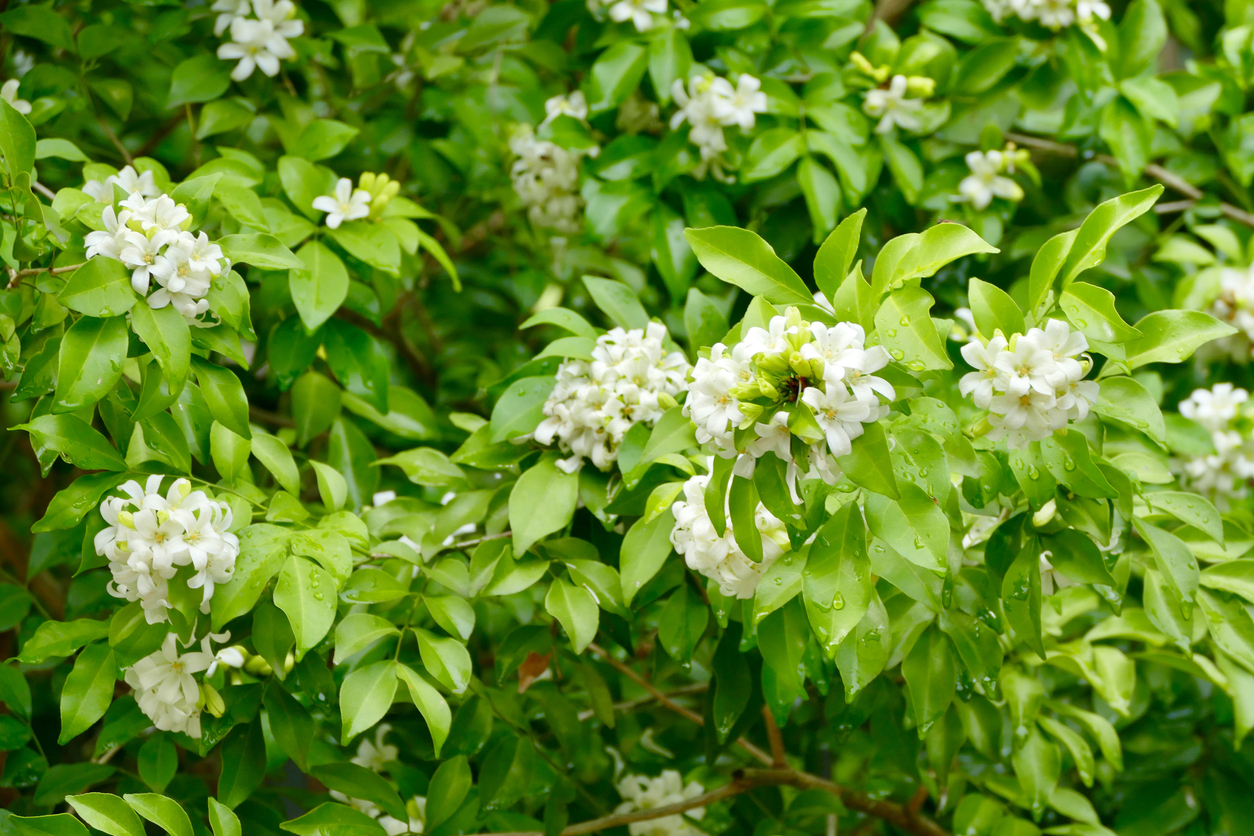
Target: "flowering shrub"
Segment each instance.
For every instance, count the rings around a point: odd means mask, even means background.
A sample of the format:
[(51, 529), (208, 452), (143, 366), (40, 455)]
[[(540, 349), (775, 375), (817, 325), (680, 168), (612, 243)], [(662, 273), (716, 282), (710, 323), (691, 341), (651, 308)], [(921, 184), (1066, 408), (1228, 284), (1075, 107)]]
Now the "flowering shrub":
[(620, 0), (537, 4), (227, 0), (210, 4), (14, 2), (0, 8), (0, 403), (8, 432), (0, 462), (0, 834), (589, 834), (905, 833), (915, 836), (1143, 836), (1242, 832), (1254, 818), (1254, 539), (1251, 347), (1252, 18), (1244, 3), (796, 0)]

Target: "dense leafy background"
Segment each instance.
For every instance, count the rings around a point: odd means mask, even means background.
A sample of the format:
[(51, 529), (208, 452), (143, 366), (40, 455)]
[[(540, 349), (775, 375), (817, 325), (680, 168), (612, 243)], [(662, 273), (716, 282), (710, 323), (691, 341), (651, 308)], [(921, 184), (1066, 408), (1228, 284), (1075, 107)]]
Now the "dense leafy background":
[[(0, 214), (0, 407), (8, 433), (0, 443), (0, 833), (84, 833), (81, 822), (108, 834), (171, 833), (383, 833), (379, 820), (437, 835), (614, 828), (624, 775), (661, 776), (699, 785), (688, 818), (645, 818), (630, 833), (949, 832), (971, 836), (1237, 834), (1254, 829), (1254, 517), (1241, 472), (1233, 494), (1183, 475), (1181, 462), (1214, 452), (1210, 434), (1176, 407), (1198, 387), (1251, 386), (1245, 282), (1253, 241), (1254, 4), (1133, 1), (1058, 27), (971, 0), (870, 4), (862, 0), (705, 0), (673, 4), (301, 2), (278, 72), (233, 80), (215, 7), (174, 2), (4, 3), (0, 15), (0, 156), (4, 161)], [(749, 599), (729, 599), (671, 549), (672, 505), (690, 475), (715, 472), (708, 508), (726, 508), (732, 529), (756, 528), (753, 496), (785, 517), (784, 479), (762, 464), (752, 481), (709, 459), (678, 406), (628, 432), (613, 466), (566, 473), (551, 446), (530, 442), (563, 359), (580, 359), (607, 328), (661, 324), (690, 364), (793, 305), (809, 320), (854, 320), (892, 354), (893, 408), (841, 463), (848, 479), (811, 489), (782, 536), (789, 546)], [(203, 615), (185, 576), (169, 622), (154, 624), (109, 592), (99, 504), (127, 480), (181, 476), (231, 510), (240, 557)], [(1060, 317), (1088, 337), (1103, 395), (1089, 419), (1023, 453), (984, 439), (984, 413), (958, 393), (966, 337), (1019, 331)], [(120, 262), (86, 252), (133, 181), (105, 182), (128, 165), (177, 202), (232, 264), (215, 279), (198, 323), (147, 303)], [(172, 634), (188, 653), (212, 630), (240, 652), (201, 674), (201, 736), (155, 731), (125, 675)], [(673, 122), (690, 77), (736, 80), (758, 79), (766, 104), (721, 128), (726, 149), (704, 161), (689, 121)], [(312, 205), (343, 177), (372, 192), (369, 215), (334, 227)], [(1004, 152), (1011, 184), (985, 203), (963, 190), (976, 152)], [(867, 92), (890, 91), (897, 75), (919, 106), (887, 129)], [(1247, 446), (1254, 420), (1241, 414), (1230, 427)]]

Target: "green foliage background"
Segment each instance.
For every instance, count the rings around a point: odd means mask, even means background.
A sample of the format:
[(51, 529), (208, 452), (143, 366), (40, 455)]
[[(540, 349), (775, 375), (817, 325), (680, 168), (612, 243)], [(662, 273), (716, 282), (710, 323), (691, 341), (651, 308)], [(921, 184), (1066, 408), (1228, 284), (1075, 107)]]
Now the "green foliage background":
[[(1223, 309), (1225, 277), (1246, 275), (1254, 248), (1254, 3), (1113, 2), (1110, 17), (1053, 28), (967, 0), (869, 4), (866, 0), (682, 0), (635, 23), (596, 3), (307, 0), (279, 72), (233, 80), (208, 4), (173, 2), (11, 2), (0, 3), (0, 76), (19, 81), (0, 102), (0, 254), (7, 277), (0, 298), (0, 635), (0, 834), (382, 834), (381, 815), (426, 834), (623, 832), (620, 778), (674, 771), (701, 786), (684, 819), (642, 814), (631, 836), (697, 829), (716, 834), (875, 832), (975, 836), (1200, 836), (1254, 831), (1254, 510), (1248, 497), (1195, 490), (1179, 462), (1215, 451), (1209, 434), (1176, 408), (1196, 388), (1253, 385), (1237, 300)], [(840, 460), (846, 479), (809, 491), (796, 512), (768, 466), (751, 479), (710, 458), (676, 403), (654, 426), (634, 425), (611, 467), (566, 473), (554, 448), (531, 440), (563, 360), (586, 358), (605, 329), (661, 323), (689, 364), (793, 308), (808, 321), (855, 321), (892, 354), (893, 409)], [(152, 474), (185, 479), (231, 510), (241, 555), (205, 614), (184, 583), (169, 622), (154, 624), (109, 592), (100, 502)], [(1053, 316), (1087, 336), (1103, 394), (1088, 419), (1022, 452), (984, 438), (987, 415), (958, 393), (966, 338), (1018, 333)], [(85, 252), (124, 191), (85, 192), (129, 165), (182, 206), (229, 260), (198, 323), (147, 303), (120, 262)], [(787, 550), (748, 600), (726, 597), (671, 549), (672, 504), (691, 475), (714, 472), (706, 501), (744, 541), (758, 504), (788, 510)], [(243, 664), (200, 674), (202, 735), (153, 730), (124, 675), (172, 634), (185, 649), (225, 629)], [(758, 78), (767, 102), (709, 166), (676, 113), (676, 80)], [(526, 129), (575, 173), (563, 187), (570, 224), (557, 229), (518, 188)], [(958, 201), (970, 152), (1018, 151), (1017, 197)], [(343, 176), (372, 192), (369, 215), (332, 227), (312, 204)], [(909, 77), (918, 123), (880, 130), (865, 97)], [(546, 102), (579, 92), (585, 111), (547, 119)], [(1071, 586), (1042, 588), (1042, 552)], [(388, 745), (383, 764), (352, 761)], [(1254, 421), (1233, 423), (1243, 445)]]

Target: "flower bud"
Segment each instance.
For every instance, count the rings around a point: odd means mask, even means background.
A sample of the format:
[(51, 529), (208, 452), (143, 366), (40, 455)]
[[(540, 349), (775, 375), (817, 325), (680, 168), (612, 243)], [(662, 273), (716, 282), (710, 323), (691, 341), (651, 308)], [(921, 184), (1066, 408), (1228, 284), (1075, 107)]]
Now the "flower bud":
[(1048, 524), (1054, 517), (1056, 513), (1056, 503), (1054, 499), (1051, 499), (1032, 515), (1032, 521), (1033, 525), (1039, 528)]
[(911, 76), (907, 78), (907, 92), (912, 95), (918, 97), (929, 97), (933, 95), (935, 91), (936, 84), (935, 80), (927, 77), (917, 76)]
[(256, 676), (267, 676), (273, 673), (273, 668), (265, 659), (258, 655), (247, 659), (243, 667), (243, 671)]
[(185, 479), (180, 479), (176, 484), (177, 490), (180, 496), (185, 500), (191, 492), (191, 485), (189, 481)]
[(225, 711), (225, 705), (221, 696), (215, 688), (206, 681), (201, 684), (201, 699), (199, 703), (203, 710), (215, 717), (221, 717)]
[(127, 528), (134, 529), (135, 527), (133, 517), (133, 513), (128, 511), (120, 511), (117, 516), (118, 523)]
[(799, 351), (793, 351), (789, 356), (788, 360), (791, 368), (798, 376), (805, 377), (811, 376), (811, 361), (804, 359)]
[(756, 404), (742, 402), (739, 406), (740, 411), (745, 417), (745, 423), (748, 424), (756, 423), (761, 417), (765, 410), (763, 406)]
[(360, 175), (359, 182), (359, 188), (368, 192), (373, 196), (377, 175), (372, 172), (365, 172)]
[(665, 410), (669, 410), (678, 406), (678, 401), (672, 396), (665, 392), (663, 392), (658, 395), (658, 402), (660, 407)]

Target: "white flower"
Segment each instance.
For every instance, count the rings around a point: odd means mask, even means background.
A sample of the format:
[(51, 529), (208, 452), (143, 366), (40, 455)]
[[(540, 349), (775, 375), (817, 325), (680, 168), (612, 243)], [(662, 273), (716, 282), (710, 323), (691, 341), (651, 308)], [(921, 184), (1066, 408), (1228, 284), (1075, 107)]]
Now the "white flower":
[[(153, 171), (149, 170), (139, 174), (132, 166), (127, 165), (116, 174), (108, 176), (104, 181), (92, 180), (85, 183), (82, 190), (98, 202), (112, 203), (114, 194), (113, 185), (119, 186), (129, 197), (138, 195), (142, 198), (156, 197), (163, 194), (155, 183)], [(141, 199), (140, 206), (144, 205)]]
[(656, 24), (653, 15), (658, 14), (664, 15), (668, 9), (668, 0), (618, 0), (609, 9), (609, 16), (615, 22), (620, 23), (631, 20), (638, 32), (649, 31)]
[(994, 365), (997, 356), (1006, 348), (1007, 340), (1000, 334), (990, 340), (986, 347), (975, 338), (962, 347), (961, 354), (968, 364), (977, 370), (967, 374), (959, 381), (959, 392), (964, 396), (972, 396), (976, 406), (982, 409), (988, 409), (997, 388), (1000, 372)]
[(545, 103), (546, 118), (541, 122), (540, 127), (548, 124), (560, 116), (566, 115), (581, 121), (586, 120), (588, 109), (585, 97), (582, 91), (576, 91), (569, 96), (560, 95), (549, 98)]
[[(664, 770), (660, 776), (654, 778), (638, 775), (628, 775), (619, 782), (617, 788), (624, 801), (615, 809), (615, 813), (620, 814), (653, 809), (690, 800), (704, 794), (704, 786), (694, 781), (684, 785), (682, 777), (676, 770)], [(703, 836), (704, 831), (693, 826), (685, 819), (685, 815), (696, 820), (704, 819), (705, 808), (697, 806), (683, 814), (677, 814), (628, 824), (629, 836)]]
[(328, 228), (337, 229), (344, 220), (355, 220), (367, 217), (370, 212), (371, 195), (368, 191), (359, 188), (354, 190), (350, 178), (340, 178), (337, 182), (334, 194), (314, 198), (312, 209), (328, 213), (325, 221)]
[(1071, 4), (1073, 0), (1036, 0), (1036, 17), (1043, 26), (1056, 30), (1070, 26), (1075, 22), (1076, 16)]
[(167, 195), (161, 194), (154, 199), (147, 199), (141, 192), (135, 191), (120, 205), (131, 210), (133, 219), (139, 222), (145, 232), (150, 232), (155, 229), (177, 233), (183, 231), (183, 226), (192, 219), (185, 205), (176, 202)]
[(1197, 389), (1185, 400), (1179, 404), (1179, 411), (1181, 415), (1200, 424), (1213, 433), (1226, 431), (1231, 423), (1237, 418), (1241, 411), (1242, 405), (1248, 402), (1249, 394), (1245, 389), (1236, 389), (1232, 383), (1221, 383), (1215, 385), (1211, 390)]
[(978, 408), (990, 410), (991, 441), (1007, 438), (1011, 448), (1021, 448), (1031, 442), (1049, 437), (1054, 431), (1063, 429), (1071, 422), (1084, 420), (1099, 396), (1099, 384), (1084, 379), (1089, 363), (1082, 360), (1088, 345), (1084, 335), (1060, 320), (1049, 320), (1044, 330), (1035, 327), (1024, 334), (1014, 334), (1008, 342), (1002, 335), (995, 336), (984, 346), (975, 338), (961, 349), (963, 357), (976, 371), (966, 374), (959, 382), (960, 394), (971, 397)]
[(1103, 0), (1077, 0), (1075, 12), (1076, 18), (1083, 25), (1094, 25), (1095, 19), (1110, 20), (1111, 16), (1111, 7)]
[(971, 174), (959, 183), (959, 200), (970, 202), (976, 210), (982, 210), (988, 207), (995, 197), (1015, 202), (1022, 200), (1024, 194), (1022, 188), (1010, 178), (1000, 175), (1005, 168), (1004, 156), (1001, 151), (993, 150), (986, 153), (975, 151), (968, 153), (965, 158)]
[(220, 12), (215, 21), (214, 32), (215, 36), (221, 36), (227, 29), (236, 17), (248, 17), (251, 13), (251, 6), (249, 0), (217, 0), (211, 7), (211, 11)]
[(662, 402), (663, 395), (673, 401), (683, 391), (690, 367), (681, 352), (667, 352), (663, 344), (668, 332), (660, 323), (650, 323), (647, 328), (627, 330), (616, 328), (598, 338), (590, 361), (574, 360), (565, 362), (559, 367), (556, 386), (544, 405), (544, 418), (533, 433), (535, 440), (542, 444), (557, 444), (562, 451), (574, 454), (558, 464), (571, 473), (586, 457), (598, 468), (606, 469), (617, 459), (618, 447), (626, 433), (638, 422), (651, 427), (666, 410)]
[(382, 723), (376, 729), (374, 741), (364, 737), (359, 745), (357, 753), (352, 759), (353, 763), (376, 772), (382, 772), (386, 768), (386, 764), (399, 759), (399, 750), (397, 746), (385, 742), (384, 738), (391, 730), (390, 724)]
[(735, 92), (715, 103), (722, 123), (726, 125), (738, 125), (743, 131), (751, 130), (755, 124), (755, 114), (765, 112), (767, 108), (767, 98), (765, 93), (760, 90), (761, 82), (756, 78), (747, 74), (740, 74)]
[(135, 698), (142, 712), (162, 731), (183, 732), (194, 738), (200, 738), (200, 687), (193, 674), (206, 671), (213, 660), (212, 654), (196, 652), (179, 655), (176, 633), (170, 632), (159, 650), (135, 663), (125, 674), (125, 681), (135, 692)]
[(710, 358), (699, 358), (692, 372), (692, 380), (682, 412), (695, 423), (697, 439), (702, 444), (713, 442), (718, 449), (731, 450), (732, 432), (744, 419), (737, 400), (730, 393), (731, 389), (748, 381), (749, 371), (747, 365), (726, 354), (726, 346), (717, 342), (710, 350)]
[(236, 17), (230, 23), (231, 42), (220, 44), (217, 53), (219, 58), (225, 60), (238, 60), (239, 62), (231, 74), (232, 79), (238, 82), (245, 80), (258, 68), (266, 75), (272, 77), (278, 74), (280, 67), (280, 59), (291, 59), (296, 54), (270, 18), (258, 20)]
[(866, 114), (880, 120), (875, 129), (877, 133), (887, 133), (898, 127), (908, 131), (918, 131), (922, 126), (918, 115), (923, 103), (920, 99), (907, 99), (907, 78), (903, 75), (896, 75), (891, 80), (888, 88), (879, 88), (868, 90), (864, 95), (863, 109)]
[(124, 209), (118, 214), (111, 204), (103, 210), (102, 219), (105, 229), (88, 233), (85, 237), (86, 251), (86, 258), (90, 259), (99, 256), (119, 260), (123, 248), (127, 245), (126, 234), (128, 232), (127, 225), (131, 215), (130, 210)]
[(133, 269), (132, 286), (136, 292), (142, 295), (147, 294), (151, 278), (151, 272), (164, 247), (176, 240), (177, 236), (173, 231), (157, 231), (151, 238), (132, 230), (127, 230), (122, 233), (124, 244), (118, 256), (122, 262)]
[(860, 436), (864, 432), (863, 423), (873, 419), (872, 407), (878, 410), (878, 402), (855, 397), (840, 383), (828, 382), (825, 392), (814, 386), (808, 387), (801, 393), (801, 400), (810, 407), (816, 420), (826, 436), (830, 450), (836, 458), (852, 453), (851, 440)]
[(759, 458), (769, 452), (774, 452), (779, 459), (786, 462), (792, 460), (791, 449), (791, 440), (792, 436), (787, 424), (789, 416), (787, 412), (780, 411), (775, 414), (768, 423), (757, 423), (754, 428), (759, 438), (749, 443), (748, 452), (755, 458)]
[(195, 296), (203, 296), (207, 291), (212, 276), (208, 271), (197, 267), (191, 260), (191, 250), (183, 246), (181, 241), (176, 240), (167, 247), (164, 253), (156, 258), (150, 271), (160, 286), (170, 293), (184, 293)]
[(511, 135), (509, 146), (516, 158), (511, 166), (510, 174), (514, 190), (527, 209), (529, 219), (536, 227), (551, 229), (562, 234), (571, 234), (579, 230), (578, 213), (582, 200), (579, 194), (579, 154), (567, 150), (551, 142), (537, 139), (529, 125), (517, 125)]
[(304, 33), (304, 22), (295, 17), (296, 8), (292, 0), (253, 0), (253, 10), (258, 19), (271, 23), (277, 36), (286, 39), (297, 37)]
[(710, 479), (709, 474), (694, 476), (686, 481), (683, 488), (683, 498), (674, 504), (675, 524), (669, 537), (678, 554), (684, 557), (689, 568), (718, 583), (722, 594), (743, 599), (752, 598), (762, 576), (773, 562), (790, 547), (784, 524), (759, 503), (755, 516), (755, 535), (761, 537), (763, 560), (758, 564), (748, 558), (738, 543), (732, 526), (728, 523), (724, 535), (719, 536), (705, 506), (704, 491)]
[(168, 581), (180, 579), (190, 589), (203, 588), (201, 611), (207, 613), (215, 585), (231, 578), (239, 551), (238, 538), (228, 531), (233, 521), (229, 505), (211, 500), (201, 491), (193, 491), (187, 479), (177, 479), (164, 496), (158, 492), (163, 476), (153, 475), (142, 488), (137, 481), (128, 481), (119, 490), (126, 496), (105, 498), (99, 509), (108, 526), (94, 537), (95, 553), (108, 558), (112, 579), (107, 591), (115, 597), (142, 603), (149, 624), (165, 621), (169, 604)]
[(0, 97), (6, 101), (16, 110), (23, 115), (31, 113), (32, 106), (29, 102), (17, 97), (17, 93), (21, 82), (17, 79), (10, 79), (0, 86)]

